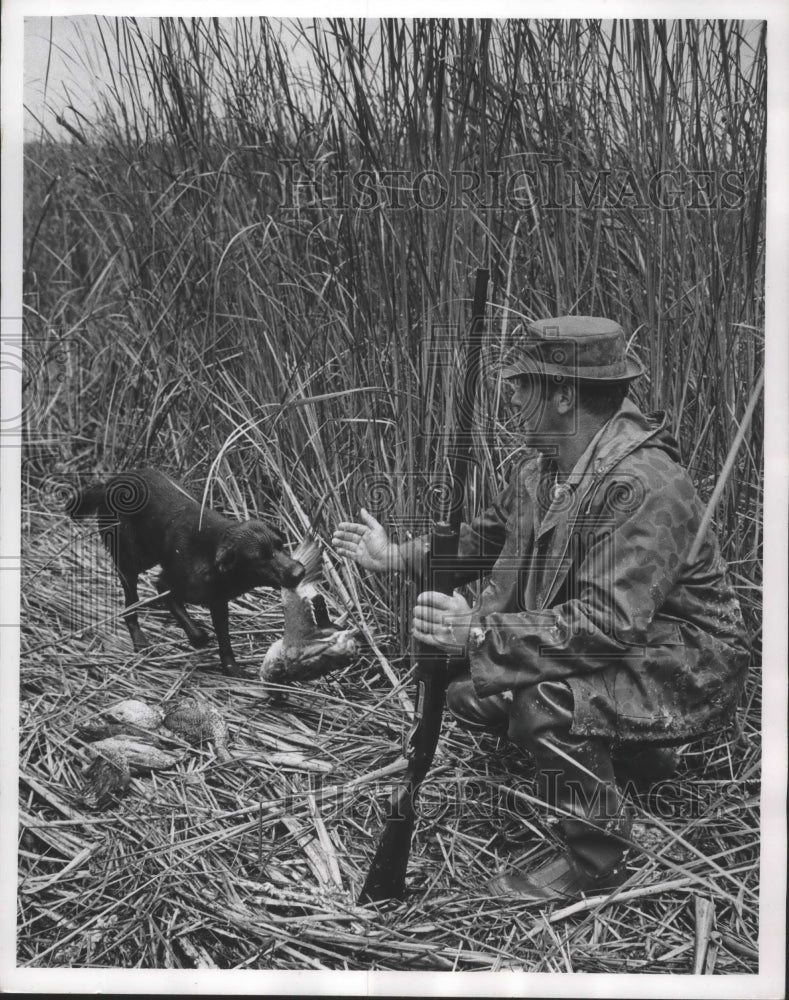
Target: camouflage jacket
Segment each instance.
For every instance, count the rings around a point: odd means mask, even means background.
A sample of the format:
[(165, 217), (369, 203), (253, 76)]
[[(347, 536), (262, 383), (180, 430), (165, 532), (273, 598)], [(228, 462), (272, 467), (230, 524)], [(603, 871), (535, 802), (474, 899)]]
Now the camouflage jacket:
[[(479, 697), (522, 688), (547, 679), (565, 679), (575, 696), (573, 733), (603, 736), (616, 741), (681, 741), (728, 725), (741, 690), (749, 658), (741, 613), (713, 532), (709, 530), (693, 563), (688, 557), (704, 511), (661, 413), (646, 417), (628, 400), (599, 432), (564, 483), (556, 486), (549, 461), (539, 456), (523, 463), (488, 510), (462, 529), (458, 580), (491, 574), (475, 608), (475, 624), (484, 631), (484, 641), (468, 654), (471, 674)], [(428, 543), (421, 538), (403, 547), (407, 561), (419, 561)]]

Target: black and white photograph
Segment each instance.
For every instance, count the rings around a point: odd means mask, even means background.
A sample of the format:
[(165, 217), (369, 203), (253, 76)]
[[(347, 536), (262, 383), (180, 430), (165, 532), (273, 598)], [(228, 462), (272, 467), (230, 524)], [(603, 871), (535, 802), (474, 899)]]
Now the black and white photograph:
[(410, 10), (320, 6), (269, 16), (260, 5), (77, 6), (13, 2), (3, 12), (2, 578), (2, 989), (57, 992), (780, 998), (785, 995), (787, 556), (786, 15), (780, 6), (689, 5), (680, 18), (664, 5)]

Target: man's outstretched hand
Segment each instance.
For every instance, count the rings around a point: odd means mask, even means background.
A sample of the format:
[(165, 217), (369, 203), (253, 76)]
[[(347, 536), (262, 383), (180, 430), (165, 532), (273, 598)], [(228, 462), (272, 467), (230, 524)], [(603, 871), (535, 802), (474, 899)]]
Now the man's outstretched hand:
[(345, 522), (339, 523), (332, 537), (332, 544), (338, 554), (355, 562), (362, 568), (374, 572), (404, 569), (403, 562), (398, 545), (390, 541), (383, 526), (362, 507), (359, 515), (363, 523)]

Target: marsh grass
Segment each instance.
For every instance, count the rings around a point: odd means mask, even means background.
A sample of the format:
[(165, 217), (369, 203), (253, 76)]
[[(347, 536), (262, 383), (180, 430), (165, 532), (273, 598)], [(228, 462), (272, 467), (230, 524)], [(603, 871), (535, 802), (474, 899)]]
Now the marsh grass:
[[(57, 109), (69, 128), (67, 142), (43, 133), (26, 147), (24, 278), (30, 371), (24, 476), (27, 540), (23, 602), (23, 824), (20, 963), (51, 964), (369, 968), (524, 968), (560, 971), (688, 971), (699, 954), (714, 972), (755, 968), (763, 449), (762, 405), (751, 405), (763, 368), (766, 53), (764, 27), (740, 22), (450, 21), (160, 21), (152, 35), (124, 19), (98, 21), (101, 85), (92, 122)], [(364, 504), (401, 536), (428, 524), (445, 473), (455, 369), (434, 363), (464, 330), (475, 267), (491, 268), (488, 341), (467, 513), (481, 508), (519, 447), (502, 420), (494, 360), (525, 318), (573, 312), (608, 315), (621, 321), (649, 373), (633, 390), (642, 406), (668, 409), (683, 454), (714, 521), (747, 617), (756, 653), (735, 743), (686, 754), (687, 795), (701, 794), (707, 811), (678, 818), (660, 835), (667, 850), (678, 836), (699, 850), (668, 864), (659, 849), (634, 868), (634, 886), (653, 889), (626, 902), (534, 924), (534, 914), (462, 896), (509, 857), (507, 810), (479, 821), (450, 810), (418, 836), (413, 870), (421, 892), (387, 916), (367, 916), (350, 905), (368, 863), (383, 798), (372, 798), (361, 820), (337, 815), (303, 789), (310, 767), (219, 765), (204, 751), (177, 772), (139, 781), (125, 803), (103, 817), (83, 817), (69, 797), (79, 774), (70, 727), (74, 715), (133, 694), (156, 702), (183, 685), (197, 684), (227, 710), (240, 746), (258, 757), (303, 753), (306, 739), (342, 785), (394, 761), (411, 691), (401, 653), (410, 598), (329, 559), (326, 572), (340, 612), (360, 623), (373, 646), (360, 664), (327, 682), (283, 692), (282, 699), (193, 668), (211, 655), (184, 653), (169, 627), (159, 623), (162, 644), (148, 662), (131, 656), (123, 629), (111, 631), (119, 600), (100, 555), (72, 554), (74, 529), (58, 512), (56, 497), (71, 477), (149, 462), (203, 488), (209, 502), (239, 516), (276, 512), (294, 540), (310, 525), (322, 536)], [(438, 789), (456, 787), (459, 771), (506, 785), (513, 757), (449, 727), (435, 777)], [(430, 210), (415, 204), (409, 183), (423, 171), (480, 176), (480, 197)], [(253, 662), (280, 626), (274, 597), (244, 599), (239, 649)], [(543, 185), (536, 200), (515, 186), (500, 204), (483, 196), (497, 180), (537, 166)], [(670, 210), (651, 203), (643, 190), (659, 170), (679, 179), (684, 191)], [(369, 190), (386, 191), (384, 172), (401, 171), (391, 196), (368, 208), (352, 181), (362, 170)], [(600, 171), (608, 171), (613, 197), (601, 208), (591, 191)], [(546, 195), (551, 173), (584, 181)], [(697, 188), (709, 174), (717, 200), (704, 208)], [(538, 822), (535, 858), (549, 849), (549, 828)], [(745, 413), (753, 416), (737, 452), (731, 450)], [(294, 782), (300, 790), (292, 813), (283, 806)], [(723, 176), (743, 194), (722, 196)], [(706, 947), (693, 942), (696, 927), (706, 928)], [(97, 573), (107, 589), (90, 598)], [(349, 187), (338, 206), (336, 178)], [(631, 173), (642, 193), (626, 194)], [(150, 843), (137, 838), (142, 816)]]

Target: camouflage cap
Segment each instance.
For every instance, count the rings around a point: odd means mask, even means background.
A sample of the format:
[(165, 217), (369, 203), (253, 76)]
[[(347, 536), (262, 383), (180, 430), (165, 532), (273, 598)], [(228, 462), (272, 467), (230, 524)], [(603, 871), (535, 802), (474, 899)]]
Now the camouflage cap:
[(501, 376), (507, 378), (520, 374), (539, 374), (568, 376), (597, 381), (621, 381), (635, 378), (643, 374), (645, 368), (637, 361), (628, 356), (624, 330), (616, 322), (601, 317), (564, 316), (530, 322), (524, 335), (503, 357)]

